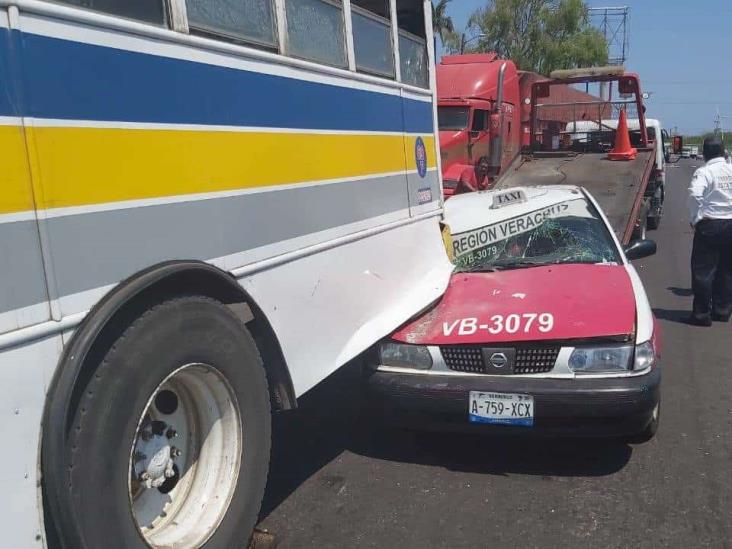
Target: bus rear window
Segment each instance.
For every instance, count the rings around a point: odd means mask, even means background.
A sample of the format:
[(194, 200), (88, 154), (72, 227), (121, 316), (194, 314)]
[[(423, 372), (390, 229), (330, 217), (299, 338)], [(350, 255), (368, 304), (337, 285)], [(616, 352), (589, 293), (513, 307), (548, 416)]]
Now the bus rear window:
[(439, 130), (452, 131), (467, 129), (469, 114), (469, 107), (449, 106), (442, 106), (438, 108), (438, 122)]

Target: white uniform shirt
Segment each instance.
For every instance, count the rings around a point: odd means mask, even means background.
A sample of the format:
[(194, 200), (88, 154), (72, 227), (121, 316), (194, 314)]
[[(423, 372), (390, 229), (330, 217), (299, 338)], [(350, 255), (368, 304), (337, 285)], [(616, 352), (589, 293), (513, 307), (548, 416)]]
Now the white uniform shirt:
[(722, 156), (710, 160), (702, 167), (696, 170), (690, 183), (688, 204), (690, 217), (690, 222), (694, 225), (703, 218), (718, 219), (732, 219), (732, 165), (728, 164)]

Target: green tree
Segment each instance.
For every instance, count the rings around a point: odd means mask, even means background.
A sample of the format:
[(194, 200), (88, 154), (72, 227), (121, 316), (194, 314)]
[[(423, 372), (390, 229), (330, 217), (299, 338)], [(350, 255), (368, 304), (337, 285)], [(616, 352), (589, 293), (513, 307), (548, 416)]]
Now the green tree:
[(461, 43), (463, 36), (459, 33), (454, 31), (445, 33), (445, 37), (441, 39), (443, 45), (443, 49), (445, 53), (450, 54), (456, 54), (460, 53)]
[(447, 6), (453, 0), (438, 0), (436, 4), (432, 2), (432, 15), (433, 31), (436, 39), (438, 35), (444, 47), (447, 41), (454, 32), (454, 25), (452, 19), (447, 13)]
[(519, 69), (548, 74), (554, 70), (607, 64), (608, 54), (607, 44), (601, 32), (590, 25), (587, 4), (582, 0), (493, 0), (484, 8), (479, 9), (471, 15), (468, 24), (470, 30), (485, 35), (472, 50), (481, 52), (494, 51), (500, 56), (514, 61)]

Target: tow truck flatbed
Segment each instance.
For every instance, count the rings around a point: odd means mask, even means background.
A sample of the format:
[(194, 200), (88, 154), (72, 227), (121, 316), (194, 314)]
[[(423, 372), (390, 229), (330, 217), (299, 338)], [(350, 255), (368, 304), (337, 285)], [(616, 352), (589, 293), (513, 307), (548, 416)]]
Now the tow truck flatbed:
[(595, 197), (608, 219), (619, 240), (625, 244), (631, 239), (643, 200), (655, 156), (653, 147), (638, 148), (638, 153), (635, 159), (627, 161), (612, 161), (607, 159), (605, 154), (599, 153), (549, 152), (535, 152), (518, 156), (496, 181), (494, 188), (499, 189), (522, 186), (569, 184), (584, 187)]
[[(499, 173), (492, 188), (501, 189), (524, 186), (567, 184), (585, 188), (598, 202), (620, 242), (627, 245), (632, 239), (644, 239), (650, 211), (663, 199), (663, 189), (649, 183), (655, 164), (659, 136), (648, 137), (640, 80), (636, 74), (626, 73), (624, 67), (613, 66), (554, 71), (547, 80), (533, 82), (531, 89), (531, 121), (528, 133), (531, 141), (506, 169)], [(586, 95), (591, 99), (579, 101), (568, 91), (584, 88), (588, 90), (590, 85), (599, 86), (600, 96)], [(638, 124), (631, 134), (627, 126), (628, 110)], [(610, 161), (609, 152), (615, 158)]]

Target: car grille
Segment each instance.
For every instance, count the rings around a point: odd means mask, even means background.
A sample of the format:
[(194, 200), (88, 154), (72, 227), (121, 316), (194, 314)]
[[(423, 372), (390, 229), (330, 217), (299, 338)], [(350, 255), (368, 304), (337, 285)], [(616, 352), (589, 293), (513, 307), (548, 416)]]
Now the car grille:
[(470, 347), (457, 346), (453, 347), (442, 347), (441, 350), (443, 358), (450, 369), (457, 371), (475, 373), (485, 373), (485, 368), (482, 348), (478, 347)]
[(516, 358), (514, 366), (514, 374), (537, 373), (544, 373), (552, 370), (561, 348), (553, 346), (551, 347), (516, 347)]
[[(515, 358), (512, 370), (505, 373), (522, 374), (545, 373), (553, 369), (560, 350), (560, 346), (552, 345), (537, 346), (533, 345), (515, 346)], [(474, 346), (442, 346), (441, 351), (446, 366), (454, 371), (470, 373), (486, 373), (485, 359), (482, 347)]]

